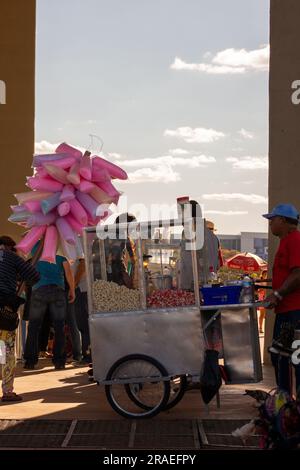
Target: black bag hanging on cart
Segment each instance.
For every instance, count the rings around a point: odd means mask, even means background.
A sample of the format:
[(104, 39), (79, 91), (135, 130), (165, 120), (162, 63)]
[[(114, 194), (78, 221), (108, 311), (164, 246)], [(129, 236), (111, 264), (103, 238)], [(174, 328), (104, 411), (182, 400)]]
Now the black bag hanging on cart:
[(205, 354), (203, 369), (200, 381), (202, 398), (205, 404), (208, 404), (213, 398), (216, 395), (222, 384), (222, 380), (218, 362), (219, 354), (217, 350), (206, 349)]

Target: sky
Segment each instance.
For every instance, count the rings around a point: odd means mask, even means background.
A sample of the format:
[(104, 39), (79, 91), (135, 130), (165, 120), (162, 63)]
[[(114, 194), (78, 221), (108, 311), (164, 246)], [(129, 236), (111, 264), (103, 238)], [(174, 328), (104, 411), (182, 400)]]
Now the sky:
[(139, 204), (143, 204), (151, 214), (151, 205), (174, 205), (178, 196), (187, 196), (200, 202), (205, 218), (213, 220), (220, 234), (236, 234), (242, 231), (267, 232), (267, 222), (260, 216), (267, 211), (268, 179), (268, 110), (269, 0), (37, 0), (36, 89), (36, 153), (44, 153), (53, 150), (57, 144), (64, 141), (83, 148), (92, 148), (118, 164), (128, 172), (128, 182), (116, 182), (131, 208), (143, 218)]

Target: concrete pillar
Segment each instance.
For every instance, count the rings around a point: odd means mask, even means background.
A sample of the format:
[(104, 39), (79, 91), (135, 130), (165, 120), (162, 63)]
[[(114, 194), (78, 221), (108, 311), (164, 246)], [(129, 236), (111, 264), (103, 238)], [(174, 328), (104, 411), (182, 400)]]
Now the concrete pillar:
[(11, 212), (10, 205), (17, 203), (13, 195), (14, 193), (26, 191), (25, 182), (25, 176), (32, 173), (31, 166), (32, 156), (34, 149), (34, 105), (35, 83), (35, 0), (1, 0), (0, 17), (0, 176), (0, 230), (1, 234), (8, 234), (14, 236), (21, 232), (16, 226), (6, 221)]
[[(269, 98), (269, 208), (281, 202), (284, 203), (288, 202), (293, 203), (300, 211), (300, 30), (299, 26), (300, 10), (300, 0), (270, 0), (270, 69)], [(268, 312), (266, 326), (265, 359), (266, 363), (269, 358), (266, 348), (270, 344), (274, 319), (274, 314)], [(272, 264), (279, 241), (269, 234), (269, 263)]]

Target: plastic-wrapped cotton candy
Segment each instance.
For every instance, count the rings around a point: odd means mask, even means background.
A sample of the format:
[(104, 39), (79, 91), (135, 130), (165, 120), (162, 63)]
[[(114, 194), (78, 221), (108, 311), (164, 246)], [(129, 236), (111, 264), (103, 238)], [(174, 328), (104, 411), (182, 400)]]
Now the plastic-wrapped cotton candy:
[(118, 199), (120, 196), (120, 194), (113, 185), (110, 181), (105, 181), (107, 182), (99, 183), (98, 185), (104, 192), (110, 196), (115, 199)]
[(58, 210), (58, 214), (62, 217), (66, 216), (70, 211), (70, 204), (67, 202), (64, 202), (60, 203), (57, 209)]
[(93, 168), (92, 175), (92, 181), (97, 183), (101, 183), (112, 180), (107, 170), (103, 169), (103, 170), (97, 168)]
[(34, 155), (33, 159), (33, 163), (32, 166), (34, 167), (38, 167), (45, 163), (46, 162), (53, 162), (65, 159), (67, 155), (64, 153), (57, 153), (53, 154), (44, 154)]
[(79, 163), (75, 163), (71, 168), (67, 176), (67, 178), (68, 182), (74, 185), (76, 185), (80, 184), (80, 178), (79, 171), (80, 167)]
[(31, 192), (27, 192), (15, 194), (16, 199), (17, 199), (20, 204), (23, 204), (30, 201), (39, 201), (48, 197), (52, 195), (53, 194), (49, 191), (29, 191)]
[(60, 204), (60, 200), (61, 192), (58, 192), (51, 195), (51, 196), (46, 199), (44, 199), (41, 201), (41, 205), (42, 211), (45, 215), (56, 207)]
[(65, 202), (67, 202), (75, 198), (75, 192), (74, 187), (70, 184), (66, 185), (65, 185), (62, 192), (60, 196), (60, 201)]
[(74, 232), (71, 227), (65, 219), (64, 217), (58, 217), (56, 221), (56, 226), (59, 233), (60, 237), (61, 240), (65, 240), (68, 244), (73, 245), (75, 245), (75, 236)]
[(50, 176), (56, 180), (63, 184), (68, 184), (69, 181), (68, 181), (67, 177), (68, 173), (63, 169), (55, 166), (51, 164), (44, 164), (44, 167)]
[(26, 185), (31, 189), (34, 190), (38, 190), (56, 192), (61, 191), (63, 187), (63, 184), (48, 177), (47, 178), (37, 177), (28, 177)]
[(89, 194), (90, 194), (90, 196), (100, 204), (106, 203), (109, 204), (113, 202), (114, 202), (114, 198), (105, 193), (104, 191), (97, 186), (91, 190)]
[(74, 199), (69, 202), (70, 206), (70, 211), (73, 216), (82, 226), (86, 226), (88, 221), (87, 213), (80, 203), (79, 203), (77, 199)]
[(83, 180), (82, 180), (79, 185), (79, 191), (83, 193), (90, 193), (96, 186), (95, 184), (89, 181)]
[(92, 165), (90, 157), (91, 153), (88, 151), (86, 151), (83, 156), (80, 162), (79, 174), (84, 178), (87, 180), (91, 180), (92, 176)]
[(42, 238), (46, 230), (47, 226), (36, 226), (38, 227), (33, 227), (15, 247), (25, 255), (29, 254), (32, 249), (37, 242)]
[(14, 213), (20, 213), (26, 211), (26, 209), (25, 205), (11, 205), (10, 207)]
[(27, 221), (27, 226), (30, 227), (37, 226), (50, 225), (54, 223), (56, 219), (56, 214), (52, 213), (49, 213), (46, 215), (42, 213), (36, 213), (34, 214), (30, 215), (30, 216)]
[(58, 238), (58, 234), (57, 230), (55, 226), (52, 225), (48, 227), (47, 228), (44, 241), (43, 251), (40, 260), (45, 261), (52, 263), (56, 263), (56, 257)]
[(72, 228), (75, 233), (82, 235), (83, 231), (83, 227), (81, 223), (77, 220), (69, 213), (65, 218), (69, 224)]
[(62, 159), (57, 160), (52, 162), (47, 162), (43, 164), (45, 167), (45, 164), (50, 164), (57, 167), (64, 169), (68, 169), (70, 168), (75, 164), (76, 160), (74, 157), (69, 156)]
[(93, 159), (93, 164), (100, 169), (104, 169), (107, 170), (111, 177), (123, 180), (125, 180), (128, 178), (127, 174), (123, 169), (116, 165), (98, 156), (94, 156)]
[(41, 211), (41, 202), (39, 201), (29, 201), (25, 203), (24, 204), (24, 205), (28, 211), (32, 213), (39, 212)]
[(108, 206), (112, 202), (116, 203), (120, 194), (111, 182), (112, 178), (126, 179), (127, 175), (121, 168), (99, 157), (91, 157), (90, 152), (86, 151), (83, 156), (81, 151), (63, 142), (57, 148), (54, 154), (40, 155), (35, 155), (33, 161), (34, 174), (27, 179), (27, 185), (32, 191), (21, 193), (15, 195), (19, 204), (11, 207), (13, 212), (9, 220), (27, 228), (32, 227), (20, 243), (20, 250), (27, 254), (38, 240), (45, 234), (45, 245), (42, 257), (45, 261), (54, 262), (57, 248), (63, 245), (63, 251), (69, 259), (73, 259), (77, 256), (82, 256), (82, 248), (77, 239), (78, 234), (82, 235), (83, 227), (87, 226), (96, 225), (110, 214)]
[(82, 156), (82, 152), (79, 150), (71, 146), (66, 143), (62, 143), (56, 148), (55, 152), (58, 153), (65, 153), (69, 154), (77, 159), (80, 159)]
[(89, 215), (93, 218), (96, 216), (97, 208), (98, 208), (98, 204), (92, 197), (87, 194), (81, 193), (80, 191), (76, 191), (75, 193), (78, 200), (84, 208)]
[(15, 213), (11, 215), (8, 219), (8, 221), (15, 223), (26, 222), (29, 216), (30, 218), (31, 214), (31, 213), (27, 211), (22, 211), (24, 212)]

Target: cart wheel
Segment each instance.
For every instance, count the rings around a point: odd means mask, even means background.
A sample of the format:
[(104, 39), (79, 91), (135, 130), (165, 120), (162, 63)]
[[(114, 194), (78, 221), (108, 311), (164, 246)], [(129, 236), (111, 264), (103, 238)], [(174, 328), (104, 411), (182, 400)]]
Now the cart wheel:
[[(170, 382), (170, 395), (167, 404), (163, 407), (163, 411), (169, 410), (179, 403), (185, 394), (187, 381), (186, 375), (174, 377)], [(125, 387), (128, 396), (136, 405), (145, 410), (151, 409), (143, 400), (143, 383), (135, 383), (133, 384), (126, 384)]]
[[(165, 368), (156, 360), (151, 357), (140, 354), (133, 354), (120, 359), (112, 366), (107, 375), (106, 380), (112, 380), (116, 382), (110, 385), (105, 386), (106, 397), (113, 409), (123, 417), (136, 419), (152, 417), (159, 413), (164, 408), (168, 401), (170, 393), (170, 384), (168, 380), (163, 380), (168, 374)], [(139, 397), (147, 408), (142, 408), (129, 397), (127, 391), (127, 383), (125, 386), (123, 381), (129, 379), (138, 379), (130, 385), (136, 389), (140, 388)]]

